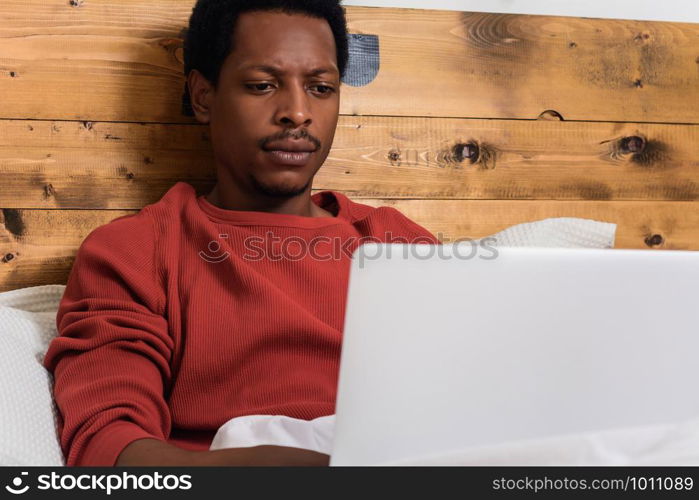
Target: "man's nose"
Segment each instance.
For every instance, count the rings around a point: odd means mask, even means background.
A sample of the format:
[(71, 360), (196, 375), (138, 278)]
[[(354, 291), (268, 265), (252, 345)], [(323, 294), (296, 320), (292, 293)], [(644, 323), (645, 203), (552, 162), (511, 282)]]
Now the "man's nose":
[(308, 93), (302, 84), (292, 84), (281, 91), (279, 95), (279, 106), (276, 119), (277, 123), (285, 125), (292, 123), (294, 127), (310, 124), (312, 118), (311, 113)]

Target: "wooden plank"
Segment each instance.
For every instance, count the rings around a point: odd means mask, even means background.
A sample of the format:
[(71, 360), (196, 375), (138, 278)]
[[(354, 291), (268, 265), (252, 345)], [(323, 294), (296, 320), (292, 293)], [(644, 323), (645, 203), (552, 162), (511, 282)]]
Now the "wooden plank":
[[(547, 110), (555, 110), (567, 120), (697, 123), (699, 119), (699, 24), (364, 7), (346, 7), (350, 33), (379, 36), (380, 68), (377, 77), (365, 87), (342, 86), (341, 114), (348, 115), (431, 116), (534, 119)], [(43, 0), (6, 0), (0, 4), (0, 95), (4, 96), (0, 118), (195, 123), (193, 118), (181, 115), (181, 98), (184, 87), (182, 39), (194, 1), (166, 0), (105, 0), (50, 2)]]
[[(362, 199), (357, 201), (374, 206), (391, 205), (447, 242), (466, 237), (477, 238), (487, 236), (515, 224), (553, 217), (582, 217), (618, 224), (615, 248), (643, 248), (699, 250), (699, 204), (695, 202), (524, 201), (412, 200)], [(44, 284), (65, 283), (78, 247), (91, 230), (117, 217), (138, 211), (98, 210), (16, 210), (4, 209), (0, 213), (0, 291)]]
[(47, 284), (65, 284), (78, 247), (91, 230), (108, 222), (115, 218), (136, 211), (126, 212), (103, 210), (77, 210), (73, 211), (57, 210), (23, 210), (3, 209), (0, 213), (0, 292), (31, 286)]
[[(341, 190), (359, 198), (518, 199), (601, 200), (699, 200), (699, 126), (622, 123), (380, 117), (341, 117), (330, 155), (314, 180), (314, 188)], [(0, 208), (75, 208), (136, 209), (158, 200), (177, 181), (189, 182), (201, 193), (209, 191), (216, 179), (208, 127), (199, 125), (180, 125), (0, 120)], [(629, 143), (632, 136), (641, 138), (639, 143)], [(633, 154), (632, 147), (643, 149)]]
[(411, 219), (427, 228), (444, 242), (466, 237), (478, 238), (492, 234), (516, 224), (554, 217), (579, 217), (617, 224), (615, 248), (699, 250), (699, 202), (617, 202), (583, 201), (506, 201), (422, 200), (376, 199), (358, 201), (374, 206), (386, 205), (394, 207)]

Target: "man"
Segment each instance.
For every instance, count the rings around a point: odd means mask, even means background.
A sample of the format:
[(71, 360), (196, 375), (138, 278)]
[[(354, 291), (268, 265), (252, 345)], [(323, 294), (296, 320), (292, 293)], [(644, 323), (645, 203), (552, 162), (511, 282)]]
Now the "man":
[(351, 251), (364, 241), (438, 242), (432, 234), (390, 207), (375, 208), (353, 202), (339, 192), (325, 191), (311, 195), (312, 179), (330, 152), (338, 119), (341, 78), (348, 63), (345, 14), (338, 1), (199, 1), (193, 10), (185, 47), (185, 71), (191, 104), (197, 120), (210, 126), (218, 179), (211, 193), (197, 197), (192, 186), (179, 181), (158, 202), (145, 207), (137, 214), (121, 217), (91, 232), (80, 247), (57, 315), (58, 337), (51, 343), (43, 364), (54, 373), (54, 394), (60, 413), (59, 432), (67, 465), (328, 465), (328, 455), (288, 447), (266, 446), (208, 451), (216, 430), (232, 417), (272, 413), (308, 420), (333, 413)]

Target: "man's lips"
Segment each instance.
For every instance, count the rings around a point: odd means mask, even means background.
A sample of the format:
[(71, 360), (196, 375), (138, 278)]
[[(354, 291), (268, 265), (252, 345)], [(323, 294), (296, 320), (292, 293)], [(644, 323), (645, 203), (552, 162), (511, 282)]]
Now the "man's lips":
[(268, 151), (276, 150), (276, 151), (299, 152), (312, 152), (316, 150), (315, 145), (310, 142), (303, 140), (287, 140), (275, 141), (265, 145), (264, 149)]
[(307, 164), (310, 158), (313, 153), (307, 151), (295, 152), (280, 150), (273, 150), (269, 151), (265, 151), (272, 161), (280, 165), (293, 166), (303, 166)]

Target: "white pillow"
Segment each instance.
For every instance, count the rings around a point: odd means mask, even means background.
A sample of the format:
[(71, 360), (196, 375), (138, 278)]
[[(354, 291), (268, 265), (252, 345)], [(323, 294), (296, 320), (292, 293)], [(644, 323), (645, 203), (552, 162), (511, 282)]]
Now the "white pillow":
[(586, 219), (567, 217), (545, 219), (533, 222), (521, 223), (507, 228), (495, 234), (476, 241), (499, 247), (542, 247), (565, 248), (614, 248), (616, 224)]
[(65, 285), (46, 285), (26, 288), (0, 293), (0, 466), (60, 466), (65, 465), (57, 433), (57, 412), (52, 396), (52, 377), (42, 364), (49, 342), (56, 336), (56, 313)]

